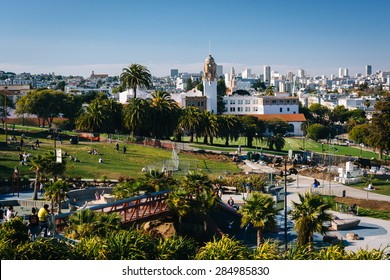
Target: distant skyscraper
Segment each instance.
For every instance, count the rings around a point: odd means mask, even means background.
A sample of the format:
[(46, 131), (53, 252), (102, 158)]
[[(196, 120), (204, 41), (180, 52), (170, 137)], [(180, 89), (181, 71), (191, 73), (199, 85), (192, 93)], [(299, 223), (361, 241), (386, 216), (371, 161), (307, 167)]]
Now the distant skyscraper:
[(264, 82), (268, 85), (270, 84), (271, 80), (271, 67), (269, 66), (264, 66)]
[(365, 68), (365, 75), (368, 76), (372, 75), (372, 66), (370, 65), (366, 65)]
[(290, 72), (287, 72), (286, 76), (286, 80), (292, 82), (293, 80), (293, 76), (294, 76), (292, 71), (288, 71)]
[(301, 78), (305, 77), (305, 71), (302, 69), (298, 69), (298, 77)]
[(347, 68), (339, 68), (339, 78), (349, 77), (349, 69)]
[(246, 79), (250, 79), (252, 75), (251, 73), (251, 69), (244, 69), (242, 72), (242, 78)]
[(217, 74), (218, 78), (222, 76), (223, 76), (223, 66), (221, 65), (217, 65)]
[(178, 77), (178, 72), (179, 74), (178, 69), (171, 69), (170, 71), (170, 75), (173, 79), (174, 78)]

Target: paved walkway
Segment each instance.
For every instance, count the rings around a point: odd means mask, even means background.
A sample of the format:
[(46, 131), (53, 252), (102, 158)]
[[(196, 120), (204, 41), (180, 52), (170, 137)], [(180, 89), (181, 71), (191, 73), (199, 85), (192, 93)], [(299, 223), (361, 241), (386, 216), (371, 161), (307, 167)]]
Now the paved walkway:
[[(354, 241), (350, 241), (346, 242), (346, 250), (356, 251), (360, 248), (365, 249), (383, 248), (390, 244), (390, 221), (381, 220), (367, 217), (358, 217), (361, 221), (358, 228), (347, 232), (356, 232), (361, 239)], [(339, 183), (320, 180), (322, 186), (316, 190), (325, 193), (329, 193), (329, 189), (334, 194), (340, 195), (342, 191), (346, 191), (346, 196), (365, 199), (368, 197), (370, 199), (384, 201), (390, 201), (390, 196), (381, 195), (374, 192), (368, 192), (343, 185)], [(298, 201), (298, 194), (307, 192), (312, 188), (313, 178), (299, 175), (291, 175), (295, 180), (287, 184), (287, 200), (288, 208), (291, 208), (292, 201)], [(244, 171), (251, 172), (267, 173), (278, 172), (274, 168), (249, 161), (245, 161)], [(0, 194), (0, 201), (5, 200), (32, 199), (32, 192), (21, 192), (19, 196), (10, 194)], [(221, 199), (226, 202), (231, 196), (236, 203), (240, 204), (244, 203), (244, 198), (247, 194), (225, 194)], [(32, 209), (19, 206), (15, 208), (19, 215), (29, 214)], [(334, 213), (340, 218), (357, 218), (348, 214), (338, 213)], [(346, 232), (340, 231), (334, 233), (345, 238)]]
[[(334, 212), (332, 213), (341, 219), (356, 218), (362, 220), (357, 228), (346, 231), (331, 231), (328, 233), (341, 237), (346, 240), (346, 233), (351, 232), (357, 233), (361, 239), (358, 240), (350, 241), (345, 241), (346, 249), (355, 252), (360, 248), (369, 250), (382, 248), (383, 249), (390, 244), (390, 221), (383, 220), (366, 217), (358, 217), (348, 214)], [(292, 201), (299, 202), (299, 197), (298, 195), (312, 190), (313, 178), (299, 175), (290, 175), (293, 177), (294, 181), (287, 184), (287, 201), (288, 209), (291, 209)], [(350, 197), (366, 199), (367, 197), (367, 192), (365, 191), (346, 186), (335, 182), (330, 182), (330, 189), (332, 193), (342, 193), (342, 191), (346, 191), (346, 196)], [(244, 170), (252, 172), (266, 173), (277, 172), (277, 170), (268, 166), (264, 166), (250, 161), (245, 161), (245, 165)], [(239, 194), (235, 195), (227, 194), (222, 196), (222, 200), (227, 203), (227, 200), (231, 197), (234, 199), (235, 203), (242, 204), (244, 203), (243, 197), (247, 195)], [(381, 195), (374, 192), (368, 192), (368, 198), (373, 200), (390, 201), (390, 196)], [(320, 192), (329, 193), (329, 181), (324, 180), (324, 184), (320, 181), (322, 186), (316, 190)]]

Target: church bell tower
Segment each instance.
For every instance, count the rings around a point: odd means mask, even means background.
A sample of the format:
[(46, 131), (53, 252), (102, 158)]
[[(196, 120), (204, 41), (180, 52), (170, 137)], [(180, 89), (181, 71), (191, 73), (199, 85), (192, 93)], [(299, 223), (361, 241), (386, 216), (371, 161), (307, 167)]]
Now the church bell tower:
[(217, 66), (215, 62), (213, 57), (210, 55), (207, 56), (205, 60), (204, 65), (203, 78), (203, 82), (204, 94), (207, 98), (207, 111), (209, 111), (215, 114), (217, 114), (217, 79), (218, 81), (217, 73), (216, 68), (217, 70)]

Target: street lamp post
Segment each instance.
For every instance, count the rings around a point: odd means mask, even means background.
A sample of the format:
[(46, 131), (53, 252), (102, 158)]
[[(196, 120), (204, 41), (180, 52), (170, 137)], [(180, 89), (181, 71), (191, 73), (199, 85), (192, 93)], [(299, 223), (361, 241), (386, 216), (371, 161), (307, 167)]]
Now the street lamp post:
[(256, 155), (257, 153), (257, 139), (258, 133), (255, 133), (256, 147)]
[(362, 142), (360, 145), (360, 158), (362, 158), (362, 149), (364, 145)]
[(287, 160), (285, 160), (284, 163), (284, 194), (285, 192), (284, 199), (284, 239), (285, 251), (286, 253), (288, 248), (287, 243), (288, 243), (287, 236)]
[(284, 171), (281, 171), (281, 175), (284, 176), (284, 240), (285, 252), (287, 252), (288, 246), (288, 241), (287, 234), (288, 230), (287, 225), (288, 214), (287, 209), (287, 176), (292, 174), (296, 175), (299, 173), (298, 172), (295, 168), (291, 168), (289, 172), (287, 172), (287, 158), (285, 158), (284, 161)]
[(8, 136), (7, 129), (7, 101), (6, 103), (7, 99), (7, 88), (9, 87), (4, 87), (3, 94), (4, 92), (4, 122), (5, 128), (4, 126), (5, 130), (5, 143), (7, 146), (7, 140)]

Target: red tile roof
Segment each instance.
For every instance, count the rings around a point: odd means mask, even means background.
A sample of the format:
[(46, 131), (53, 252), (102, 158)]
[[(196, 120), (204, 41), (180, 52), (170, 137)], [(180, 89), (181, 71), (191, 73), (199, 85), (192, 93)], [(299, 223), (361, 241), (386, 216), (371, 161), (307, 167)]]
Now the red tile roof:
[(260, 114), (256, 115), (252, 115), (254, 116), (261, 120), (265, 120), (278, 119), (288, 122), (305, 122), (306, 120), (304, 114)]

